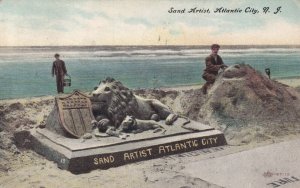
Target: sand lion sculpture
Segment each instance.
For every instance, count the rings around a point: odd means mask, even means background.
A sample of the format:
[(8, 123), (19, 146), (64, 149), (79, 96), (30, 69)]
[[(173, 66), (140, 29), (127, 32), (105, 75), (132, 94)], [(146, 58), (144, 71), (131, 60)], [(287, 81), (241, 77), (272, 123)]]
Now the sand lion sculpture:
[[(98, 128), (100, 132), (106, 132), (106, 134), (113, 136), (120, 136), (122, 132), (140, 132), (152, 129), (154, 130), (159, 129), (166, 129), (167, 125), (172, 125), (174, 121), (178, 118), (178, 115), (174, 114), (169, 107), (165, 105), (158, 100), (154, 99), (146, 99), (136, 95), (119, 81), (112, 78), (106, 78), (106, 80), (101, 81), (92, 93), (91, 101), (92, 103), (93, 112), (96, 118), (96, 121), (92, 122), (94, 127)], [(165, 124), (160, 123), (159, 120), (165, 120)]]

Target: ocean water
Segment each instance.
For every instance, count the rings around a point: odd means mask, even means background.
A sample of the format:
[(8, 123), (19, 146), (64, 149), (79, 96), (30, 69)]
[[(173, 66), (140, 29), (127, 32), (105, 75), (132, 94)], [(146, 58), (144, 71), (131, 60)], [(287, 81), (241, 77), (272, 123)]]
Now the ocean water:
[[(51, 69), (54, 59), (53, 55), (56, 53), (61, 53), (61, 59), (65, 61), (68, 72), (72, 78), (72, 86), (64, 88), (66, 93), (71, 92), (75, 89), (79, 89), (83, 91), (91, 91), (99, 82), (107, 77), (112, 77), (120, 81), (130, 88), (152, 88), (199, 84), (205, 82), (201, 77), (205, 65), (204, 60), (206, 56), (210, 54), (210, 50), (208, 46), (89, 46), (70, 46), (66, 47), (0, 47), (0, 99), (31, 97), (56, 94), (55, 78), (51, 77)], [(249, 64), (263, 73), (265, 68), (270, 68), (272, 78), (291, 78), (300, 77), (300, 46), (223, 46), (219, 52), (225, 64), (230, 65), (238, 63), (244, 63)]]

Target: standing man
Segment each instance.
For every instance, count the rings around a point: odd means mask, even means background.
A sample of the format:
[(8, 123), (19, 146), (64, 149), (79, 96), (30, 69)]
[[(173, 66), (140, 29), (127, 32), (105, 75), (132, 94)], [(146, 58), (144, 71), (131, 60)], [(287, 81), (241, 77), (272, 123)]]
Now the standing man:
[(217, 44), (213, 44), (212, 46), (211, 44), (211, 49), (212, 53), (205, 59), (206, 67), (202, 76), (203, 79), (207, 81), (206, 82), (203, 86), (202, 89), (203, 94), (207, 94), (208, 87), (212, 85), (215, 81), (218, 74), (218, 72), (220, 69), (224, 69), (228, 66), (224, 64), (222, 59), (218, 54), (218, 53), (220, 46)]
[(59, 54), (55, 54), (54, 56), (56, 60), (53, 62), (52, 69), (52, 77), (54, 77), (54, 73), (56, 75), (56, 79), (57, 91), (59, 93), (63, 93), (64, 91), (64, 87), (63, 83), (64, 81), (64, 77), (67, 73), (67, 72), (64, 61), (63, 61), (59, 59), (60, 55)]

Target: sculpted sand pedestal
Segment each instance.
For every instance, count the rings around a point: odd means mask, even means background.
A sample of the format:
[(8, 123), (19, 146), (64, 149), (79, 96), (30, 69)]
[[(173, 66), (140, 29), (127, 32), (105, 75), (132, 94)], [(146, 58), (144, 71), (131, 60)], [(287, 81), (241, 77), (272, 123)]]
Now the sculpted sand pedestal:
[(175, 133), (162, 136), (160, 135), (149, 137), (149, 133), (144, 133), (144, 139), (142, 135), (132, 136), (132, 138), (124, 141), (117, 138), (92, 139), (88, 140), (67, 138), (57, 135), (46, 129), (36, 129), (31, 131), (32, 149), (38, 153), (43, 155), (48, 159), (56, 162), (59, 168), (65, 169), (70, 171), (73, 173), (81, 173), (90, 171), (94, 169), (105, 169), (135, 162), (157, 158), (169, 155), (218, 146), (225, 145), (226, 141), (222, 132), (203, 125), (203, 130), (195, 132), (187, 132)]

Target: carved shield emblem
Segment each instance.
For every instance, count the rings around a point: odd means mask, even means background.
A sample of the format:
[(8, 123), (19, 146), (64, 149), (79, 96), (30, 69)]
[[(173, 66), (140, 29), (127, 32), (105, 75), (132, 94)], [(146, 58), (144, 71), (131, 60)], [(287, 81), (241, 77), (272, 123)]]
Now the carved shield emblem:
[(95, 119), (94, 118), (92, 111), (90, 98), (77, 90), (76, 89), (73, 93), (68, 96), (62, 97), (57, 97), (56, 99), (56, 103), (58, 108), (61, 124), (65, 131), (71, 135), (77, 138), (81, 137), (83, 135), (88, 132), (92, 131), (91, 121)]

